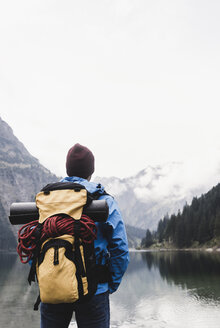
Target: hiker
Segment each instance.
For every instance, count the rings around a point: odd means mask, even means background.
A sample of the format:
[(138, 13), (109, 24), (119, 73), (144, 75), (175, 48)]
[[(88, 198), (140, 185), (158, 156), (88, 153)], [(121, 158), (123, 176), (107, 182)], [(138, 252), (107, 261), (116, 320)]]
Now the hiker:
[[(65, 182), (70, 182), (77, 183), (84, 186), (88, 192), (101, 194), (99, 198), (106, 200), (109, 207), (109, 215), (106, 222), (96, 223), (97, 227), (97, 238), (94, 243), (96, 259), (103, 265), (108, 262), (112, 281), (99, 283), (95, 294), (92, 298), (83, 303), (73, 304), (75, 303), (67, 303), (55, 304), (41, 303), (41, 328), (68, 328), (74, 311), (77, 324), (79, 328), (110, 328), (110, 318), (109, 295), (116, 291), (120, 284), (124, 273), (126, 270), (129, 260), (128, 246), (125, 228), (120, 212), (116, 202), (112, 196), (106, 194), (102, 185), (94, 182), (89, 182), (94, 171), (94, 157), (92, 153), (88, 148), (77, 143), (68, 151), (66, 159), (66, 171), (68, 176), (60, 181)], [(105, 279), (100, 280), (105, 281)]]

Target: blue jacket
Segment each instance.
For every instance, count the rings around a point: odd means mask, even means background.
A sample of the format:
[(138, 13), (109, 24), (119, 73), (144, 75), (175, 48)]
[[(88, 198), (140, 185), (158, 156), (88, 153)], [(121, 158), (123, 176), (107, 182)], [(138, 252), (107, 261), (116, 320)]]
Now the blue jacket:
[(108, 291), (111, 293), (115, 292), (119, 286), (119, 285), (126, 270), (129, 262), (129, 255), (127, 238), (124, 223), (120, 211), (116, 202), (111, 196), (107, 195), (102, 195), (104, 192), (104, 187), (100, 184), (88, 181), (82, 178), (76, 177), (67, 177), (61, 180), (63, 182), (73, 182), (81, 184), (91, 193), (98, 192), (100, 193), (100, 199), (104, 199), (107, 201), (109, 208), (109, 217), (105, 223), (96, 223), (98, 229), (97, 238), (94, 243), (96, 257), (99, 263), (105, 264), (106, 261), (109, 261), (110, 265), (110, 270), (112, 273), (112, 282), (99, 284), (96, 294), (100, 294)]

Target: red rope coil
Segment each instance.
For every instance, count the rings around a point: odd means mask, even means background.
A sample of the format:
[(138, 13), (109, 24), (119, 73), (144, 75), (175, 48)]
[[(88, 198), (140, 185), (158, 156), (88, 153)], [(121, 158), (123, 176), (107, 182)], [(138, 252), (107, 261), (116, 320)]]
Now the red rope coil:
[[(38, 220), (36, 220), (26, 224), (19, 229), (18, 234), (18, 242), (17, 251), (19, 256), (22, 263), (27, 263), (32, 259), (33, 252), (36, 247), (36, 240), (35, 231), (38, 224)], [(54, 238), (62, 235), (67, 234), (74, 236), (74, 225), (76, 221), (70, 217), (67, 216), (65, 217), (57, 215), (49, 218), (44, 222), (43, 226), (40, 240), (42, 242), (49, 238)], [(92, 219), (85, 215), (82, 215), (80, 221), (80, 238), (83, 243), (92, 243), (96, 239), (97, 235), (97, 227)]]

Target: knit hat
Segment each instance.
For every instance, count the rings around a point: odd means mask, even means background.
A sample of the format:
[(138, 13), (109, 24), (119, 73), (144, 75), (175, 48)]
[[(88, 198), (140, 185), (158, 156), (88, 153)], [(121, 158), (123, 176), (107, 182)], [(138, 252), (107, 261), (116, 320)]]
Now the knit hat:
[(88, 148), (77, 143), (73, 147), (69, 149), (66, 160), (66, 171), (68, 176), (75, 176), (87, 179), (94, 171), (94, 157), (92, 153)]

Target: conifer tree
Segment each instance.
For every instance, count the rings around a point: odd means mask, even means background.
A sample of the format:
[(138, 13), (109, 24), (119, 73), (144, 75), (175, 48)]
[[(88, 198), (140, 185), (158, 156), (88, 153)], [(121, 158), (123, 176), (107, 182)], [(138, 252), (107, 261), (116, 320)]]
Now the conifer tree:
[(150, 247), (153, 243), (153, 241), (152, 234), (149, 229), (147, 229), (145, 241), (145, 247)]

